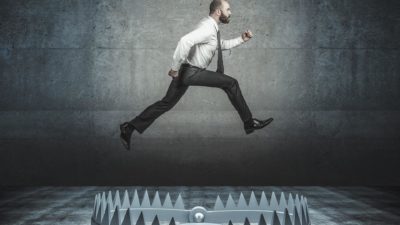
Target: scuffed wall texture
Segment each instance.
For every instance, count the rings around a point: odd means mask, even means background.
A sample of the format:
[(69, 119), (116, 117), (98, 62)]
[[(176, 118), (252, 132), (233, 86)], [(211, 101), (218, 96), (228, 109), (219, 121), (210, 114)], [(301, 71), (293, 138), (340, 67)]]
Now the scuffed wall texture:
[[(132, 152), (125, 151), (119, 141), (119, 124), (131, 119), (148, 106), (164, 96), (171, 80), (167, 74), (176, 45), (180, 37), (192, 30), (201, 18), (208, 15), (209, 0), (125, 0), (15, 1), (8, 0), (0, 2), (0, 110), (0, 175), (3, 185), (111, 185), (118, 184), (193, 185), (320, 185), (400, 185), (400, 177), (393, 172), (399, 169), (400, 151), (400, 60), (400, 2), (395, 0), (230, 0), (233, 15), (230, 25), (220, 25), (223, 39), (238, 37), (246, 28), (253, 31), (255, 38), (237, 48), (224, 52), (225, 73), (238, 80), (244, 96), (255, 118), (264, 119), (271, 116), (275, 119), (271, 125), (250, 135), (245, 135), (239, 116), (222, 90), (208, 87), (191, 87), (176, 106), (157, 120), (141, 135), (134, 133)], [(216, 57), (208, 69), (216, 70)]]

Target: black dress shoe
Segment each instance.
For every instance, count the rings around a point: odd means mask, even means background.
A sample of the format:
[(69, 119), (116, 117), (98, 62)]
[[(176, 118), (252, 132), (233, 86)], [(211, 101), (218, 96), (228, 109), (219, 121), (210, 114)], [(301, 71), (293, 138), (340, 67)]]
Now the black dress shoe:
[(253, 118), (253, 124), (248, 127), (245, 127), (246, 134), (250, 134), (251, 133), (255, 131), (253, 130), (260, 129), (261, 129), (269, 124), (273, 121), (273, 118), (269, 118), (265, 120), (259, 120), (255, 118)]
[(120, 129), (121, 133), (120, 135), (120, 139), (124, 147), (128, 150), (130, 150), (130, 142), (132, 134), (134, 130), (134, 126), (128, 123), (128, 122), (124, 122), (126, 123), (120, 124)]

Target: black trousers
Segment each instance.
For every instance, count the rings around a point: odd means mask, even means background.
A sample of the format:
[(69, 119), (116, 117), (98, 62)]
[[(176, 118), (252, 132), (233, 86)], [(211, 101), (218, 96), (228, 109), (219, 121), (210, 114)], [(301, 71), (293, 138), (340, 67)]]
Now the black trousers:
[(189, 86), (204, 86), (220, 88), (225, 91), (232, 104), (238, 112), (244, 124), (244, 127), (249, 126), (252, 122), (252, 115), (243, 97), (237, 80), (234, 78), (227, 75), (191, 66), (187, 64), (182, 64), (179, 71), (179, 76), (172, 79), (166, 94), (162, 99), (149, 106), (141, 113), (129, 122), (129, 123), (133, 125), (139, 133), (143, 133), (158, 117), (172, 108), (185, 93)]

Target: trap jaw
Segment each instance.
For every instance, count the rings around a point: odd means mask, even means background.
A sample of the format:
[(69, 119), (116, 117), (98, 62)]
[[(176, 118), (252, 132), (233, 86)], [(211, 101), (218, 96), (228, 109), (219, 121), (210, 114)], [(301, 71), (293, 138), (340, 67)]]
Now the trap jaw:
[(126, 189), (122, 200), (118, 191), (116, 191), (114, 199), (110, 190), (106, 198), (105, 192), (96, 195), (95, 200), (91, 223), (93, 225), (311, 225), (308, 213), (307, 199), (296, 194), (294, 199), (291, 193), (286, 200), (284, 193), (281, 193), (279, 203), (274, 192), (272, 192), (269, 202), (262, 191), (261, 196), (258, 200), (252, 191), (248, 202), (241, 192), (237, 205), (230, 194), (225, 206), (218, 195), (213, 210), (208, 210), (201, 206), (197, 206), (190, 209), (185, 209), (180, 193), (173, 206), (169, 193), (168, 192), (162, 205), (158, 191), (156, 192), (151, 204), (147, 190), (146, 190), (140, 203), (137, 191), (136, 189), (131, 201)]

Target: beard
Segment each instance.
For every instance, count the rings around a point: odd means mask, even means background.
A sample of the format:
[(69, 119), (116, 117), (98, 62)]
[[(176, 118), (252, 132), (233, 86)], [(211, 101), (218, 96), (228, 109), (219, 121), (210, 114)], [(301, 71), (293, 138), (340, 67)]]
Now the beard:
[(230, 22), (230, 16), (226, 16), (222, 11), (220, 18), (219, 18), (222, 23), (227, 24)]

